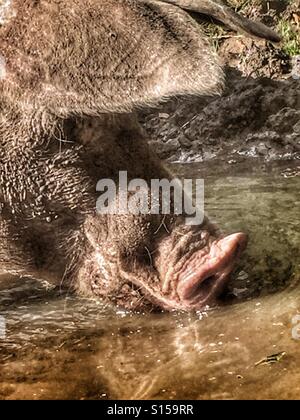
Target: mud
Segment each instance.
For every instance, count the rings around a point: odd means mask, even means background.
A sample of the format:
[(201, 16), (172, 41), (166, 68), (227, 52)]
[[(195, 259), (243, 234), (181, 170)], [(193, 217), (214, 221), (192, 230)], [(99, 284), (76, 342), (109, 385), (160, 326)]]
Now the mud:
[(233, 164), (249, 158), (262, 158), (266, 161), (290, 160), (299, 159), (300, 149), (300, 132), (299, 127), (300, 105), (300, 69), (299, 62), (300, 40), (298, 35), (300, 28), (300, 0), (285, 2), (276, 0), (267, 2), (230, 0), (230, 4), (246, 16), (254, 20), (259, 20), (283, 34), (283, 41), (277, 45), (260, 40), (251, 39), (229, 31), (224, 28), (198, 18), (199, 23), (211, 41), (212, 47), (217, 49), (222, 63), (226, 70), (227, 78), (226, 89), (221, 97), (205, 98), (175, 99), (158, 108), (141, 114), (141, 120), (149, 136), (150, 141), (160, 157), (171, 162), (200, 162), (214, 159), (228, 161)]
[(198, 162), (216, 159), (233, 163), (244, 161), (249, 158), (262, 158), (267, 161), (300, 159), (300, 80), (291, 79), (287, 80), (274, 80), (266, 78), (257, 79), (244, 77), (235, 70), (229, 69), (227, 73), (227, 89), (221, 97), (206, 99), (199, 98), (177, 99), (163, 106), (158, 110), (142, 115), (141, 119), (148, 134), (151, 139), (150, 143), (162, 158), (172, 162)]

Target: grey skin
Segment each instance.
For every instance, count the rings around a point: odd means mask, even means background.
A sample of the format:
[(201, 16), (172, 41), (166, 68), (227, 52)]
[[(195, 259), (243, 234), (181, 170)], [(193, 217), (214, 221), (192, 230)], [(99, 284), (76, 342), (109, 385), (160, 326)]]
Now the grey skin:
[(140, 215), (109, 216), (96, 214), (95, 208), (97, 197), (96, 186), (98, 179), (109, 178), (117, 180), (119, 170), (128, 170), (128, 179), (137, 178), (145, 179), (171, 177), (149, 148), (135, 117), (137, 107), (151, 105), (175, 95), (219, 95), (223, 87), (223, 73), (216, 57), (195, 21), (178, 6), (155, 1), (113, 0), (5, 0), (0, 7), (0, 159), (0, 272), (30, 275), (72, 288), (87, 296), (95, 296), (131, 309), (152, 308), (194, 310), (213, 303), (224, 287), (236, 259), (245, 246), (245, 234), (237, 233), (226, 238), (206, 219), (201, 227), (185, 226), (184, 216)]

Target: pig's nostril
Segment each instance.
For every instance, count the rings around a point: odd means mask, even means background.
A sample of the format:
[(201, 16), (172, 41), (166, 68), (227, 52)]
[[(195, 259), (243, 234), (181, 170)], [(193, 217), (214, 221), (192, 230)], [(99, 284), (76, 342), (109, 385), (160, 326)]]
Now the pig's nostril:
[(212, 286), (216, 279), (215, 275), (211, 275), (202, 281), (198, 286), (198, 291), (204, 292), (210, 290)]
[(185, 298), (188, 300), (193, 300), (197, 298), (201, 295), (206, 293), (210, 291), (216, 279), (215, 275), (211, 275), (206, 278), (200, 282), (197, 283), (194, 288), (192, 288), (186, 296)]

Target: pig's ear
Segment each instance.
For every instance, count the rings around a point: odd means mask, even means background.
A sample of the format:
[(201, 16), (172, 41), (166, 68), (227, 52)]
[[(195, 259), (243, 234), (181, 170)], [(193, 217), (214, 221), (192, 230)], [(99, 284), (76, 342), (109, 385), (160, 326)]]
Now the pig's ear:
[(262, 23), (252, 21), (237, 13), (229, 7), (224, 4), (219, 0), (159, 0), (163, 2), (175, 5), (191, 12), (209, 15), (222, 22), (230, 28), (237, 31), (253, 37), (265, 39), (274, 42), (281, 42), (281, 36)]
[(115, 16), (108, 16), (110, 32), (101, 27), (101, 39), (105, 40), (103, 46), (105, 54), (99, 67), (100, 73), (94, 76), (94, 81), (102, 80), (98, 90), (103, 94), (101, 99), (108, 104), (110, 109), (119, 111), (130, 110), (136, 106), (156, 103), (160, 100), (174, 96), (190, 94), (203, 95), (211, 95), (221, 93), (223, 86), (223, 73), (218, 63), (218, 59), (211, 46), (204, 36), (198, 24), (185, 12), (173, 6), (154, 1), (138, 1), (115, 1)]
[(60, 115), (81, 114), (95, 115), (102, 112), (129, 111), (138, 106), (156, 103), (160, 100), (176, 95), (188, 94), (207, 95), (219, 93), (223, 83), (223, 73), (209, 44), (203, 36), (197, 23), (185, 12), (174, 6), (155, 1), (139, 0), (103, 0), (95, 2), (79, 1), (72, 3), (72, 8), (63, 7), (63, 3), (43, 2), (27, 2), (23, 8), (23, 0), (15, 0), (14, 5), (19, 5), (12, 20), (0, 30), (1, 52), (6, 61), (8, 87), (18, 89), (18, 100), (24, 98), (27, 102), (34, 101), (36, 106), (40, 106)]

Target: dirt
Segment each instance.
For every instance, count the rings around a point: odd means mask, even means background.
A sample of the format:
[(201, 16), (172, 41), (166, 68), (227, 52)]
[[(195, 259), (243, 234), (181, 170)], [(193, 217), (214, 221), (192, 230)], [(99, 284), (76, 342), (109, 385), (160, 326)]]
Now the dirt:
[[(233, 164), (249, 158), (262, 158), (267, 161), (300, 159), (300, 56), (295, 48), (299, 45), (292, 43), (285, 36), (281, 44), (276, 46), (261, 40), (255, 40), (223, 31), (218, 37), (218, 51), (227, 76), (226, 89), (221, 97), (207, 98), (176, 98), (158, 108), (141, 113), (141, 120), (150, 139), (150, 144), (162, 159), (172, 162), (199, 162), (214, 159), (221, 159)], [(300, 2), (296, 0), (290, 2), (259, 2), (252, 0), (243, 11), (248, 17), (262, 21), (277, 29), (287, 24), (296, 30), (300, 24)], [(259, 6), (252, 6), (258, 2)], [(266, 10), (266, 3), (270, 5)]]

